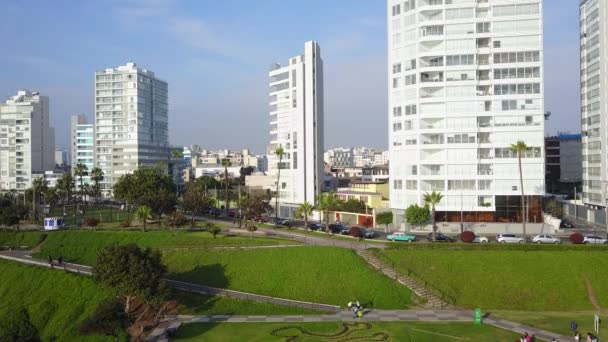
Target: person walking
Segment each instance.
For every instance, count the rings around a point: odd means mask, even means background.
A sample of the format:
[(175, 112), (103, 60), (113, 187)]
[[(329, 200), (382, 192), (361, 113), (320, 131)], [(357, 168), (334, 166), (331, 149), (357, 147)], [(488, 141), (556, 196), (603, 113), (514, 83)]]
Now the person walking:
[(574, 338), (575, 342), (580, 342), (581, 340), (580, 334), (579, 334), (577, 330), (574, 335)]
[(63, 265), (63, 258), (61, 254), (58, 259), (58, 263), (60, 266)]
[(48, 258), (48, 262), (50, 267), (53, 268), (53, 260), (51, 256), (49, 254)]

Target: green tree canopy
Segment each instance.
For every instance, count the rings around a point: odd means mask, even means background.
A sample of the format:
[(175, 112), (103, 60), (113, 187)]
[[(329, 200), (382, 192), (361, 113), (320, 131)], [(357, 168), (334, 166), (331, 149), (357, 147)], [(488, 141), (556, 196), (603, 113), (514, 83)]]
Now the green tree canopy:
[(366, 205), (363, 201), (355, 199), (350, 199), (346, 201), (340, 201), (339, 206), (339, 210), (347, 212), (356, 213), (365, 213), (366, 211)]
[(183, 203), (184, 209), (190, 212), (191, 216), (191, 225), (193, 228), (196, 215), (201, 215), (213, 206), (214, 202), (210, 195), (206, 184), (202, 182), (195, 181), (187, 183), (185, 192), (183, 196)]
[(170, 177), (159, 168), (141, 168), (133, 173), (122, 176), (114, 186), (113, 190), (115, 199), (124, 200), (131, 204), (138, 206), (147, 206), (152, 209), (152, 214), (158, 216), (173, 211), (176, 201), (174, 185)]
[(411, 205), (407, 208), (405, 213), (407, 222), (413, 225), (420, 225), (426, 223), (430, 218), (430, 210), (428, 206), (421, 207), (416, 204), (415, 205)]
[(102, 334), (108, 336), (119, 337), (127, 328), (129, 324), (129, 317), (124, 311), (124, 305), (115, 297), (111, 297), (100, 302), (90, 316), (83, 321), (80, 326), (81, 333), (86, 334)]
[(393, 223), (393, 213), (389, 211), (385, 212), (382, 212), (377, 214), (376, 217), (376, 223), (379, 224), (385, 225), (387, 226)]
[(28, 312), (25, 308), (20, 308), (14, 309), (8, 310), (4, 317), (0, 317), (0, 341), (8, 341), (31, 342), (40, 341), (37, 329), (31, 322)]

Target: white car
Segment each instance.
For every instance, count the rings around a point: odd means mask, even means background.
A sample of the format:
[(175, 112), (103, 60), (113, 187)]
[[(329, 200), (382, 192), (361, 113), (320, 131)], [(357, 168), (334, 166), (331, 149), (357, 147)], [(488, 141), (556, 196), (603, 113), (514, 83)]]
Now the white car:
[(561, 242), (562, 241), (558, 238), (553, 237), (549, 235), (544, 234), (540, 234), (535, 236), (534, 236), (532, 240), (533, 243), (544, 244), (560, 244)]
[(498, 234), (496, 237), (497, 242), (500, 243), (524, 243), (524, 239), (515, 235), (516, 234)]
[(481, 236), (479, 235), (475, 235), (475, 239), (471, 242), (476, 243), (488, 243), (489, 241), (490, 240), (486, 237)]
[(607, 244), (608, 242), (608, 240), (599, 236), (592, 235), (588, 235), (584, 237), (583, 244)]

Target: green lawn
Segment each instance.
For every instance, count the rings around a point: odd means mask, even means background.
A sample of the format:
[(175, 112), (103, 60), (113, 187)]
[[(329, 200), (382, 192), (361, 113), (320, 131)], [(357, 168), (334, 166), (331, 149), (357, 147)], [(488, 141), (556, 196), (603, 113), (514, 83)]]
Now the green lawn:
[(219, 234), (215, 240), (209, 232), (191, 232), (179, 230), (144, 231), (110, 231), (74, 230), (72, 231), (61, 231), (49, 233), (40, 251), (34, 256), (45, 259), (49, 254), (55, 258), (63, 255), (65, 261), (87, 264), (93, 264), (98, 250), (113, 243), (122, 244), (135, 243), (141, 246), (157, 248), (198, 248), (212, 246), (236, 246), (259, 245), (295, 244), (295, 242), (283, 239), (260, 237), (244, 237)]
[(519, 336), (510, 332), (485, 325), (477, 326), (471, 323), (416, 323), (394, 322), (373, 322), (369, 323), (361, 322), (345, 323), (228, 323), (216, 324), (210, 323), (188, 324), (184, 325), (178, 329), (178, 336), (173, 340), (178, 341), (238, 342), (243, 341), (253, 342), (272, 341), (296, 341), (300, 342), (311, 341), (404, 341), (427, 342), (480, 341), (499, 341), (512, 342)]
[(182, 251), (176, 252), (168, 251), (164, 253), (164, 259), (169, 268), (170, 278), (212, 286), (284, 298), (344, 306), (350, 301), (359, 300), (365, 307), (386, 308), (408, 308), (412, 295), (408, 289), (373, 269), (361, 258), (351, 250), (329, 247), (307, 247), (246, 250)]
[(173, 298), (180, 303), (178, 310), (180, 314), (189, 315), (223, 315), (227, 314), (232, 315), (297, 315), (328, 314), (325, 312), (316, 311), (302, 308), (265, 303), (238, 299), (222, 296), (209, 296), (180, 291), (175, 291)]
[(59, 341), (113, 341), (101, 336), (80, 336), (78, 329), (79, 323), (90, 314), (100, 300), (110, 295), (107, 291), (103, 290), (91, 278), (37, 267), (20, 265), (15, 263), (0, 260), (0, 318), (4, 315), (7, 310), (13, 310), (19, 306), (25, 306), (28, 310), (33, 323), (37, 328), (43, 341), (50, 341), (55, 337)]
[(534, 251), (512, 250), (422, 250), (392, 249), (374, 252), (405, 274), (411, 272), (412, 276), (428, 283), (433, 287), (453, 298), (457, 305), (472, 308), (479, 307), (485, 310), (495, 309), (532, 311), (573, 311), (594, 309), (588, 298), (583, 274), (588, 275), (596, 296), (603, 307), (608, 306), (608, 274), (605, 270), (608, 266), (608, 258), (606, 252), (590, 250), (545, 250)]
[(0, 230), (0, 246), (7, 246), (15, 248), (19, 248), (22, 247), (27, 248), (31, 248), (35, 246), (44, 239), (44, 233), (38, 231), (26, 232), (20, 231), (20, 232), (9, 230)]

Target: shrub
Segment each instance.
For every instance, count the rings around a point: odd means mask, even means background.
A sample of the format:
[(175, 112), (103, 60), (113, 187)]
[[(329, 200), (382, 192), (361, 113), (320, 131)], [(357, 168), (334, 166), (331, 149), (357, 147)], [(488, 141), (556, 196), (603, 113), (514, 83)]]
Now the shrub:
[(462, 233), (460, 237), (461, 241), (467, 243), (471, 243), (474, 241), (475, 237), (475, 233), (471, 231), (466, 231)]
[(421, 207), (417, 205), (410, 205), (406, 210), (405, 214), (407, 222), (413, 225), (420, 225), (426, 223), (430, 218), (430, 211), (428, 206)]
[(584, 238), (582, 234), (578, 233), (572, 233), (569, 238), (572, 243), (575, 244), (582, 244), (584, 240)]
[(120, 227), (123, 228), (129, 228), (131, 226), (132, 222), (130, 219), (126, 219), (128, 220), (125, 220), (120, 223)]
[(179, 213), (175, 212), (174, 212), (164, 218), (164, 221), (165, 225), (172, 227), (177, 227), (186, 225), (190, 221), (185, 216)]
[(99, 303), (91, 315), (80, 324), (80, 332), (84, 334), (105, 334), (103, 335), (118, 337), (121, 331), (125, 331), (129, 323), (129, 316), (124, 312), (124, 308), (121, 302), (116, 297), (110, 297)]
[(83, 219), (83, 223), (85, 226), (92, 227), (97, 227), (100, 222), (100, 220), (96, 218), (91, 217), (87, 217)]
[(215, 239), (217, 235), (218, 234), (221, 232), (221, 228), (214, 224), (210, 223), (208, 223), (207, 226), (207, 230), (212, 234)]
[(361, 229), (358, 227), (352, 227), (350, 230), (350, 235), (354, 237), (360, 238), (362, 235)]

